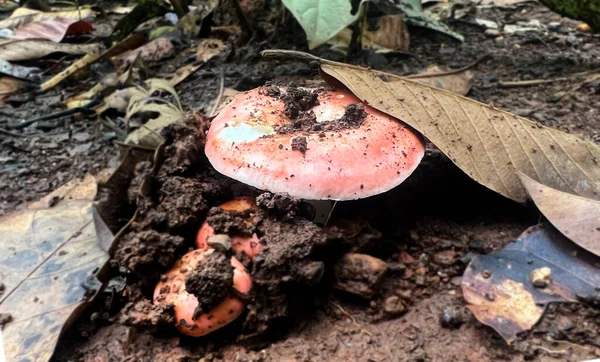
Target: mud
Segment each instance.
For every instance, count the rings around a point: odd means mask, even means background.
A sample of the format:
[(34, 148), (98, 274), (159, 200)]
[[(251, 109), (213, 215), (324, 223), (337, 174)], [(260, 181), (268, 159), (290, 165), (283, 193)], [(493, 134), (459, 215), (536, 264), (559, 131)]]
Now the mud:
[(224, 254), (220, 252), (215, 252), (205, 255), (204, 259), (185, 277), (185, 288), (187, 292), (195, 295), (198, 300), (198, 305), (195, 310), (192, 319), (196, 320), (200, 314), (207, 312), (224, 300), (226, 296), (230, 293), (233, 287), (233, 268), (228, 257)]

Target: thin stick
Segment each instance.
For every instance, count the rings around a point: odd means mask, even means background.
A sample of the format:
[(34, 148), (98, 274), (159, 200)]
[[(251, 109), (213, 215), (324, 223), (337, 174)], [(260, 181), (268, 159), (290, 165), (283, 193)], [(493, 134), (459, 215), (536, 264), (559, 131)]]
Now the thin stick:
[(474, 67), (491, 56), (485, 55), (476, 60), (472, 63), (468, 65), (461, 68), (456, 69), (442, 72), (438, 72), (429, 74), (417, 74), (406, 76), (404, 77), (413, 79), (416, 78), (426, 78), (443, 76), (447, 75), (451, 75), (463, 72), (470, 69)]
[(330, 210), (327, 218), (324, 224), (324, 228), (325, 227), (327, 226), (330, 219), (336, 206), (338, 201), (336, 200)]
[(211, 118), (215, 116), (223, 97), (224, 93), (225, 76), (224, 69), (222, 66), (219, 72), (220, 81), (219, 90), (219, 91), (214, 104), (209, 114), (209, 118)]
[(600, 72), (600, 67), (595, 69), (591, 70), (572, 74), (567, 76), (550, 79), (539, 79), (520, 81), (510, 81), (506, 82), (500, 81), (499, 80), (498, 85), (503, 88), (524, 87), (550, 83), (569, 80), (570, 79), (592, 74)]
[(0, 129), (0, 134), (1, 134), (13, 137), (21, 138), (25, 137), (24, 135), (11, 132), (5, 129), (1, 128)]

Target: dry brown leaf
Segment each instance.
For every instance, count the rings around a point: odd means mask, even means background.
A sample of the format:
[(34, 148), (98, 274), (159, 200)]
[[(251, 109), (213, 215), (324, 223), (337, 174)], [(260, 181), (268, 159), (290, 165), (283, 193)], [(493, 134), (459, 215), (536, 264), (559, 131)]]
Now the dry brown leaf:
[[(378, 18), (375, 30), (365, 30), (362, 35), (361, 43), (363, 49), (372, 49), (379, 53), (402, 52), (408, 51), (410, 40), (408, 30), (404, 22), (402, 13), (394, 15), (388, 15)], [(349, 28), (344, 28), (326, 43), (332, 45), (332, 50), (338, 50), (345, 54), (348, 50), (349, 45), (352, 37), (352, 30)]]
[(20, 89), (23, 85), (23, 82), (17, 79), (10, 77), (0, 77), (0, 99), (13, 93)]
[(224, 87), (222, 96), (219, 103), (216, 107), (213, 115), (215, 116), (219, 114), (234, 98), (242, 92), (236, 90), (231, 88), (225, 88)]
[(457, 72), (445, 72), (436, 66), (431, 66), (427, 71), (411, 76), (407, 77), (420, 83), (462, 95), (468, 94), (474, 82), (474, 72), (468, 69)]
[(600, 202), (598, 201), (563, 192), (546, 186), (537, 182), (529, 177), (521, 174), (521, 179), (526, 189), (536, 205), (542, 213), (560, 232), (583, 248), (595, 254), (600, 256)]
[(340, 82), (366, 103), (405, 122), (423, 134), (474, 180), (507, 197), (523, 203), (527, 198), (527, 193), (517, 175), (519, 171), (539, 182), (555, 189), (589, 198), (600, 199), (600, 146), (576, 136), (543, 126), (537, 123), (447, 91), (421, 84), (414, 80), (357, 67), (329, 62), (321, 65), (322, 71)]
[[(517, 334), (533, 327), (542, 315), (547, 305), (554, 302), (571, 302), (584, 301), (597, 295), (596, 288), (600, 288), (600, 271), (597, 265), (597, 257), (576, 246), (548, 224), (540, 224), (525, 231), (515, 243), (511, 243), (497, 253), (477, 256), (471, 261), (462, 278), (462, 289), (465, 300), (469, 303), (468, 307), (479, 321), (494, 328), (509, 343), (515, 339)], [(545, 267), (548, 273), (545, 286), (535, 286), (534, 282), (541, 282), (539, 276)]]
[(22, 7), (14, 11), (9, 18), (0, 21), (0, 29), (3, 28), (16, 29), (22, 27), (23, 25), (37, 21), (46, 20), (52, 20), (58, 18), (65, 18), (69, 19), (82, 20), (90, 17), (94, 12), (90, 9), (84, 9), (63, 11), (43, 12)]
[(55, 18), (53, 19), (48, 19), (32, 22), (21, 27), (16, 30), (11, 38), (22, 40), (29, 39), (45, 39), (53, 42), (58, 43), (63, 39), (69, 30), (69, 28), (85, 22), (74, 18)]
[(184, 66), (178, 69), (169, 81), (172, 86), (175, 86), (184, 80), (204, 65), (208, 61), (224, 52), (226, 48), (225, 44), (219, 39), (207, 38), (209, 39), (201, 39), (198, 43), (196, 47), (197, 61)]
[(93, 200), (96, 194), (96, 178), (89, 176), (76, 185), (68, 184), (49, 198), (26, 209), (0, 218), (0, 232), (3, 236), (0, 242), (0, 274), (6, 290), (0, 299), (0, 313), (9, 313), (13, 319), (3, 327), (4, 349), (8, 361), (48, 361), (52, 355), (59, 336), (74, 319), (73, 315), (82, 309), (98, 286), (89, 282), (108, 259), (107, 252), (112, 236), (93, 209)]
[(173, 55), (175, 51), (175, 49), (171, 41), (166, 38), (158, 38), (136, 49), (127, 52), (113, 58), (113, 59), (121, 65), (126, 66), (134, 62), (138, 55), (144, 61), (158, 61), (169, 57)]
[(101, 48), (100, 44), (95, 43), (89, 44), (68, 44), (56, 43), (46, 40), (35, 40), (31, 39), (23, 40), (16, 40), (12, 39), (8, 40), (0, 41), (0, 58), (10, 61), (19, 61), (40, 58), (56, 52), (72, 54), (95, 54), (99, 52)]

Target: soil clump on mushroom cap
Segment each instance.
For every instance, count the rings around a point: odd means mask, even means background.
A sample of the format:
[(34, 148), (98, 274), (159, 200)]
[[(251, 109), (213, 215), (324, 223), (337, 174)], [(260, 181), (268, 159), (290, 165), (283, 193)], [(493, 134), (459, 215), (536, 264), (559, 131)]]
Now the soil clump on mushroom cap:
[(217, 305), (229, 294), (233, 287), (233, 268), (229, 259), (226, 255), (220, 252), (213, 252), (211, 253), (206, 253), (202, 262), (198, 263), (194, 269), (186, 276), (185, 283), (185, 287), (187, 292), (195, 295), (198, 300), (198, 305), (191, 319), (196, 320), (200, 314), (207, 312)]
[[(315, 90), (309, 90), (291, 86), (282, 91), (277, 86), (271, 85), (262, 88), (262, 93), (267, 96), (278, 98), (284, 102), (284, 114), (292, 123), (280, 126), (276, 131), (277, 134), (312, 133), (320, 133), (326, 131), (339, 131), (361, 127), (367, 115), (363, 104), (351, 104), (347, 106), (344, 113), (340, 118), (326, 121), (318, 122), (313, 109), (319, 102), (318, 98), (319, 94), (326, 94), (324, 88), (320, 88)], [(302, 147), (301, 140), (298, 140), (296, 144), (297, 149), (304, 153), (306, 149)]]

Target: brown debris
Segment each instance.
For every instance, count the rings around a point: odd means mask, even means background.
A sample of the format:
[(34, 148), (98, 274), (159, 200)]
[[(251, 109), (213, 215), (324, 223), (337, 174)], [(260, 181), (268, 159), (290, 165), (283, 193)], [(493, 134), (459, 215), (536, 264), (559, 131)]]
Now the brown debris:
[(387, 269), (386, 263), (379, 259), (368, 255), (355, 253), (348, 253), (343, 256), (336, 264), (334, 268), (335, 280), (334, 288), (368, 299), (372, 298), (376, 292), (379, 284), (380, 284)]

